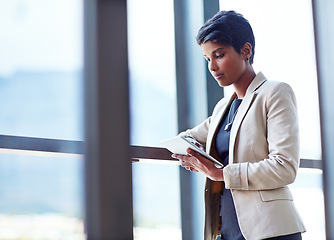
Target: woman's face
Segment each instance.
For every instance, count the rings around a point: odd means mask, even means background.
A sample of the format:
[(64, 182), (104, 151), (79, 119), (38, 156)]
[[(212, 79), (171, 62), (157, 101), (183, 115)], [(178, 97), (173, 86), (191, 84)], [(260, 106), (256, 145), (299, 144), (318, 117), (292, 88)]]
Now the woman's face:
[(247, 68), (247, 61), (245, 61), (246, 57), (241, 50), (241, 54), (237, 53), (233, 47), (224, 44), (212, 42), (213, 41), (208, 41), (200, 45), (203, 53), (204, 57), (208, 63), (208, 68), (213, 76), (221, 87), (228, 86), (237, 83), (243, 76)]

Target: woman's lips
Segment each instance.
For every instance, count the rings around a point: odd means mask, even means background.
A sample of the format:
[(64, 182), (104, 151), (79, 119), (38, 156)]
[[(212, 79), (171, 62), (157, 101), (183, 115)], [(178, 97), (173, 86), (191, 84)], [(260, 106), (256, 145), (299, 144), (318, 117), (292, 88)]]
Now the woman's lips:
[(223, 76), (223, 74), (215, 74), (214, 76), (216, 80), (217, 78), (217, 80), (222, 78)]

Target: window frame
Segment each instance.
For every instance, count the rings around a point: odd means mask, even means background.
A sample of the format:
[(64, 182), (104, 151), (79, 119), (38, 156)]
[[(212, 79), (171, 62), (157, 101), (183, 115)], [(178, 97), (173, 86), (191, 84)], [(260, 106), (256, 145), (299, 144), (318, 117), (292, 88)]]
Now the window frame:
[[(129, 239), (133, 238), (131, 163), (139, 163), (144, 159), (177, 161), (170, 157), (171, 153), (163, 148), (144, 146), (130, 146), (129, 141), (128, 81), (127, 64), (127, 59), (119, 55), (127, 52), (127, 43), (126, 1), (96, 1), (84, 0), (85, 10), (85, 103), (86, 113), (85, 118), (86, 134), (85, 141), (77, 141), (16, 136), (0, 135), (0, 150), (16, 154), (17, 150), (25, 154), (30, 153), (85, 155), (86, 169), (86, 227), (88, 239), (103, 239), (112, 236), (118, 239), (124, 238)], [(191, 112), (190, 88), (188, 87), (190, 80), (180, 69), (190, 69), (189, 63), (180, 57), (193, 50), (186, 45), (191, 26), (189, 22), (185, 21), (184, 15), (195, 14), (188, 11), (190, 2), (174, 0), (175, 20), (177, 63), (176, 71), (177, 75), (178, 121), (180, 131), (190, 127), (192, 123), (188, 116), (198, 118), (198, 113)], [(190, 186), (194, 184), (194, 180), (187, 172), (180, 170), (181, 180), (181, 210), (183, 239), (188, 239), (194, 237), (195, 222), (189, 222), (193, 213), (191, 208), (186, 208), (185, 204), (193, 201)], [(222, 91), (214, 85), (209, 72), (205, 70), (204, 74), (206, 103), (207, 109), (206, 114), (212, 111), (215, 104), (223, 95)], [(203, 9), (203, 22), (219, 10), (219, 0), (207, 1), (203, 0), (198, 3)], [(331, 180), (324, 169), (325, 196), (327, 196), (327, 209), (333, 201), (330, 198), (334, 191), (328, 184)], [(322, 161), (310, 159), (301, 159), (300, 167), (322, 169)], [(327, 87), (333, 87), (331, 81), (324, 75), (319, 74), (320, 88), (319, 93), (324, 93)], [(319, 26), (316, 30), (318, 52), (317, 58), (327, 54), (320, 46), (323, 30)], [(117, 141), (111, 129), (111, 122), (116, 122), (118, 131), (122, 130), (125, 134), (120, 139), (117, 133)], [(322, 23), (318, 18), (323, 8), (315, 8), (315, 27)], [(118, 201), (126, 202), (121, 208), (122, 216), (114, 214), (113, 210), (120, 207)], [(115, 40), (115, 35), (110, 33), (110, 26), (122, 30)], [(332, 156), (328, 147), (323, 149), (325, 161)], [(322, 131), (323, 140), (332, 139), (333, 130), (326, 134)], [(329, 109), (322, 98), (320, 104), (322, 113)], [(122, 109), (117, 106), (111, 106), (105, 102), (122, 102)], [(334, 216), (326, 212), (326, 222), (330, 223)], [(322, 129), (330, 126), (330, 122), (322, 120)], [(327, 224), (327, 236), (334, 235)], [(113, 86), (107, 84), (111, 75)], [(328, 172), (334, 169), (333, 165), (328, 165)], [(323, 114), (322, 118), (329, 119), (330, 117)], [(313, 0), (314, 5), (318, 6), (317, 0)], [(322, 69), (318, 63), (319, 71), (327, 71)], [(109, 211), (105, 211), (106, 206), (110, 206)], [(110, 169), (116, 170), (110, 175)], [(115, 47), (109, 42), (116, 42)], [(116, 144), (102, 144), (111, 142)], [(116, 237), (115, 233), (121, 234)], [(119, 118), (115, 119), (118, 114)]]

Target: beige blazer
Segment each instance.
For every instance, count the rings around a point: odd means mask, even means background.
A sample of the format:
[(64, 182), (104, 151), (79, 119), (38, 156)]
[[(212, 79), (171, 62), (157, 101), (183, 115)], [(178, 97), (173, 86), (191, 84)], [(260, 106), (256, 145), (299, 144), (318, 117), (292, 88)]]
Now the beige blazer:
[[(226, 188), (231, 190), (240, 227), (242, 233), (247, 240), (257, 240), (282, 235), (305, 231), (302, 221), (295, 208), (291, 193), (287, 186), (295, 180), (299, 164), (299, 134), (295, 94), (287, 83), (267, 81), (263, 74), (259, 73), (251, 83), (240, 106), (232, 127), (230, 136), (229, 163), (223, 170)], [(212, 115), (202, 123), (194, 128), (185, 132), (191, 135), (206, 146), (206, 151), (218, 159), (214, 143), (220, 121), (229, 104), (236, 97), (235, 93), (231, 98), (224, 98), (217, 103)], [(223, 187), (222, 182), (216, 182), (206, 179), (205, 194), (205, 240), (215, 240), (220, 231), (220, 199)]]

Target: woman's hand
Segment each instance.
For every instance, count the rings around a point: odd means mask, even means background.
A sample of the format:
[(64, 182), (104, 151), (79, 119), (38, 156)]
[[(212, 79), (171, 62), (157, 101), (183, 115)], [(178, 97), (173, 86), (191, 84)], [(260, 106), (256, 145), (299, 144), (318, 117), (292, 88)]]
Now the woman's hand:
[(173, 154), (172, 157), (178, 159), (179, 159), (180, 163), (181, 166), (190, 171), (203, 173), (204, 175), (214, 181), (224, 181), (223, 172), (223, 170), (215, 167), (214, 163), (200, 154), (193, 150), (189, 148), (187, 150), (187, 155)]

